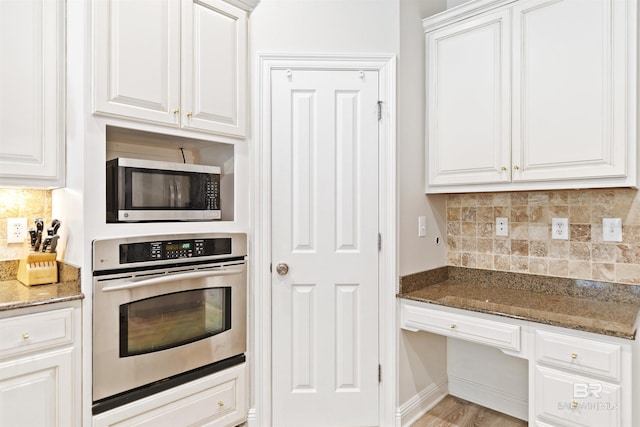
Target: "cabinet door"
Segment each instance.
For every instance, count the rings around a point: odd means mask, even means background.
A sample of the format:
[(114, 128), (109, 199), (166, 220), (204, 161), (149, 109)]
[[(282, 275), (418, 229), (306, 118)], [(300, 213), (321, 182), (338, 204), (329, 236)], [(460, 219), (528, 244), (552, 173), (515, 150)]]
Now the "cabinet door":
[(183, 90), (182, 127), (244, 137), (245, 131), (246, 99), (247, 35), (247, 13), (221, 0), (183, 0)]
[(535, 416), (554, 425), (586, 427), (621, 426), (621, 386), (587, 377), (573, 375), (536, 365), (535, 370)]
[(52, 187), (63, 185), (64, 173), (64, 1), (24, 0), (20, 1), (0, 1), (0, 93), (0, 185), (26, 185)]
[(93, 2), (95, 23), (94, 106), (96, 112), (136, 119), (179, 125), (180, 93), (180, 3), (175, 0), (101, 0)]
[(74, 414), (77, 396), (72, 386), (74, 378), (72, 367), (72, 348), (40, 354), (0, 365), (0, 426), (32, 426), (47, 427), (70, 426), (77, 425)]
[(628, 120), (636, 120), (628, 116), (627, 102), (636, 102), (629, 83), (627, 56), (635, 43), (629, 39), (627, 21), (632, 2), (608, 0), (591, 1), (577, 0), (532, 0), (514, 3), (513, 13), (513, 165), (520, 167), (513, 175), (513, 181), (554, 180), (607, 177), (625, 177), (627, 169)]
[(509, 11), (501, 10), (470, 19), (427, 34), (426, 38), (427, 56), (428, 155), (427, 166), (427, 186), (508, 182), (510, 178), (510, 91)]

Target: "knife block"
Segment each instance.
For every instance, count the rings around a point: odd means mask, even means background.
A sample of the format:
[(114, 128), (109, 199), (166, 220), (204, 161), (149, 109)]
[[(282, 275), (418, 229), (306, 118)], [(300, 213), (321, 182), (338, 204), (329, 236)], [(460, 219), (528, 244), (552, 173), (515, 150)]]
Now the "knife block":
[(55, 283), (58, 282), (57, 253), (42, 253), (30, 252), (24, 258), (20, 259), (17, 276), (17, 279), (22, 283), (28, 286), (34, 285)]

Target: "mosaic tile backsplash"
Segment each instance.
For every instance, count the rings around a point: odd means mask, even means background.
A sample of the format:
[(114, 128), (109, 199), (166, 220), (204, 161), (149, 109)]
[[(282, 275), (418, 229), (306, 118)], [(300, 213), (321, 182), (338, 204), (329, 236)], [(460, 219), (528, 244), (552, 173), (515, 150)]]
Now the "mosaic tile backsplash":
[(0, 261), (7, 260), (15, 260), (20, 258), (22, 254), (23, 248), (23, 244), (7, 244), (7, 218), (27, 218), (28, 222), (28, 227), (34, 227), (33, 219), (39, 217), (45, 219), (45, 224), (51, 222), (51, 190), (13, 189), (0, 188)]
[[(452, 194), (447, 196), (447, 221), (448, 265), (475, 268), (607, 281), (630, 284), (640, 284), (640, 195), (636, 189), (593, 189), (587, 190)], [(621, 218), (623, 226), (623, 242), (603, 242), (602, 218)], [(569, 240), (551, 240), (551, 222), (551, 218), (569, 218)], [(509, 236), (495, 236), (495, 220), (499, 217), (506, 217), (509, 221)]]

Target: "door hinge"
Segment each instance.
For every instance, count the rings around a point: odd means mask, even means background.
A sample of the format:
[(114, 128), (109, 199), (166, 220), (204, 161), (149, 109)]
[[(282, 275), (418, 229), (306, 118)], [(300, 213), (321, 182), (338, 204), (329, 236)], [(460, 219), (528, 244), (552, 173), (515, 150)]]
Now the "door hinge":
[(382, 118), (382, 101), (378, 101), (377, 103), (378, 111), (378, 120), (381, 120)]
[(382, 244), (382, 240), (381, 233), (378, 233), (378, 251), (381, 251)]
[(381, 365), (378, 365), (378, 380), (380, 384), (381, 382), (382, 377), (381, 369)]

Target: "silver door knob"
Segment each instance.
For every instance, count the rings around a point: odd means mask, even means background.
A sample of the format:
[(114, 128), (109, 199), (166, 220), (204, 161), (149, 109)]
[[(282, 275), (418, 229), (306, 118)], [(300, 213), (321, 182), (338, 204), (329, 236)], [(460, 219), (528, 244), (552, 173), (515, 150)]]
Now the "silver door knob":
[(285, 275), (288, 273), (289, 269), (288, 265), (285, 263), (280, 263), (276, 265), (276, 272), (280, 275)]

